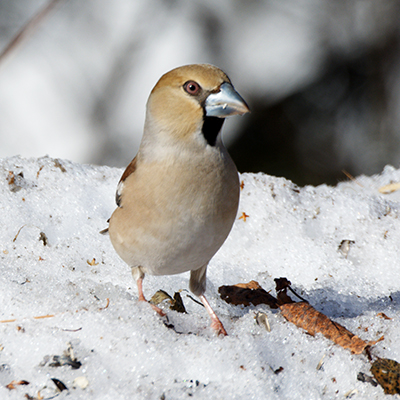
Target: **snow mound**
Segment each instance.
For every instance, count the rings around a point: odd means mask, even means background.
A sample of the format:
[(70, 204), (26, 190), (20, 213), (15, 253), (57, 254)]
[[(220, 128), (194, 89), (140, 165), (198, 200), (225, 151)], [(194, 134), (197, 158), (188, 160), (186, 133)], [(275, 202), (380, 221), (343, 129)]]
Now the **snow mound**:
[[(148, 306), (137, 302), (137, 292), (128, 267), (116, 254), (107, 235), (100, 234), (114, 208), (114, 193), (122, 169), (84, 165), (49, 158), (27, 159), (13, 157), (0, 160), (0, 296), (2, 307), (0, 313), (0, 399), (20, 399), (25, 396), (63, 399), (72, 394), (74, 399), (176, 399), (191, 396), (197, 399), (301, 399), (342, 398), (353, 390), (353, 398), (384, 399), (383, 389), (356, 380), (359, 372), (370, 374), (370, 364), (364, 355), (355, 356), (319, 335), (311, 337), (266, 306), (243, 307), (226, 304), (218, 296), (218, 286), (256, 280), (267, 290), (274, 290), (274, 278), (286, 276), (295, 289), (310, 301), (313, 306), (367, 341), (385, 337), (374, 349), (374, 354), (400, 361), (399, 325), (400, 283), (399, 253), (400, 233), (400, 192), (380, 194), (379, 187), (400, 181), (400, 171), (389, 166), (379, 175), (371, 177), (362, 176), (334, 187), (325, 186), (300, 188), (287, 180), (260, 174), (242, 174), (243, 187), (238, 218), (230, 236), (209, 266), (207, 295), (230, 335), (224, 338), (216, 337), (209, 327), (209, 320), (203, 308), (188, 297), (188, 274), (162, 277), (145, 277), (144, 291), (149, 298), (160, 288), (172, 294), (180, 289), (188, 314), (168, 310), (169, 326)], [(256, 323), (254, 317), (258, 310), (266, 311), (272, 328), (270, 333)], [(338, 247), (344, 239), (351, 241), (348, 253), (339, 252)], [(30, 382), (10, 390), (5, 386), (14, 380)], [(68, 389), (58, 393), (53, 378), (61, 381)], [(324, 356), (323, 365), (317, 370), (318, 363)], [(381, 318), (381, 311), (392, 319)]]

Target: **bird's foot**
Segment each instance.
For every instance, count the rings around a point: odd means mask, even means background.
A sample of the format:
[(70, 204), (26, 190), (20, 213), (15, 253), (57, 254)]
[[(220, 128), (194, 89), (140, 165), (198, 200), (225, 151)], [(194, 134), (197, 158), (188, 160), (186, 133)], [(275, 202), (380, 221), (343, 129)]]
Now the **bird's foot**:
[(162, 309), (155, 305), (147, 301), (143, 293), (142, 286), (143, 278), (139, 278), (137, 281), (138, 290), (139, 294), (139, 301), (145, 302), (149, 304), (153, 309), (155, 311), (162, 317), (166, 316), (166, 314)]
[(155, 311), (162, 317), (166, 316), (166, 314), (162, 309), (157, 306), (153, 304), (149, 303), (150, 305), (153, 309)]
[(223, 325), (219, 319), (217, 318), (216, 320), (212, 320), (211, 327), (217, 334), (218, 335), (227, 336), (227, 333)]
[(139, 296), (139, 301), (145, 302), (149, 304), (152, 308), (155, 311), (162, 317), (166, 316), (166, 314), (162, 309), (155, 305), (147, 301), (144, 297), (145, 296)]
[(217, 316), (214, 311), (211, 307), (204, 295), (200, 295), (199, 297), (201, 301), (205, 307), (211, 318), (212, 322), (211, 324), (211, 328), (215, 330), (218, 336), (219, 335), (227, 336), (227, 333), (222, 323)]

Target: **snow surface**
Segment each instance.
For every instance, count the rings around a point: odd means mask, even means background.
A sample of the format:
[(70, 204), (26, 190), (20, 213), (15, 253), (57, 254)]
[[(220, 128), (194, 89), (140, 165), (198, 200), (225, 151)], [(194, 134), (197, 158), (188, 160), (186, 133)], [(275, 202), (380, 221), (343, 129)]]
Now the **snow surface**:
[[(312, 337), (283, 318), (278, 311), (271, 311), (267, 306), (247, 307), (229, 305), (219, 298), (218, 286), (256, 280), (267, 290), (274, 292), (274, 278), (286, 276), (296, 290), (309, 300), (312, 305), (365, 340), (374, 340), (384, 335), (385, 339), (374, 347), (373, 354), (400, 361), (400, 343), (398, 339), (400, 310), (400, 279), (399, 256), (400, 230), (400, 192), (384, 195), (377, 192), (381, 186), (400, 181), (400, 171), (388, 165), (380, 175), (358, 177), (356, 182), (343, 182), (334, 187), (325, 186), (299, 188), (287, 180), (261, 174), (241, 174), (244, 183), (238, 217), (245, 211), (247, 219), (238, 219), (228, 240), (211, 262), (208, 275), (208, 299), (222, 320), (230, 336), (216, 337), (209, 327), (209, 319), (204, 309), (187, 296), (188, 274), (162, 277), (146, 276), (144, 289), (148, 298), (161, 288), (171, 294), (181, 289), (188, 315), (167, 310), (171, 330), (148, 305), (137, 302), (137, 291), (128, 267), (116, 254), (107, 236), (99, 234), (114, 208), (114, 191), (122, 169), (84, 165), (47, 157), (36, 159), (13, 157), (0, 160), (0, 300), (0, 399), (24, 399), (26, 393), (35, 398), (57, 396), (56, 387), (51, 378), (61, 380), (69, 388), (58, 395), (57, 399), (178, 399), (192, 397), (198, 399), (342, 399), (351, 393), (354, 399), (386, 399), (381, 388), (357, 380), (358, 371), (369, 374), (370, 365), (365, 355), (354, 355), (319, 335)], [(50, 366), (54, 355), (62, 356), (70, 344), (81, 367), (76, 370), (67, 365), (59, 367)], [(259, 309), (267, 313), (271, 326), (271, 332), (256, 324), (254, 316)], [(343, 239), (354, 240), (347, 258), (337, 250)], [(29, 384), (9, 391), (5, 386), (14, 380), (27, 380)], [(79, 377), (87, 378), (88, 386), (83, 390), (74, 380)], [(379, 317), (383, 311), (390, 319)], [(316, 368), (323, 357), (323, 366)]]

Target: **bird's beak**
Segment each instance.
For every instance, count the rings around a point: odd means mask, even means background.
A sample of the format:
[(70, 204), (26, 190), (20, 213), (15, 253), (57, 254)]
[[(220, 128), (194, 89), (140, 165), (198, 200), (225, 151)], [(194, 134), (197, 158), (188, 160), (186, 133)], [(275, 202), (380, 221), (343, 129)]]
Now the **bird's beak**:
[(229, 83), (224, 83), (220, 86), (220, 90), (216, 93), (213, 93), (208, 96), (205, 102), (205, 108), (206, 116), (210, 116), (224, 118), (228, 116), (235, 115), (241, 115), (250, 112), (249, 108), (246, 103), (240, 95), (234, 90), (233, 86)]

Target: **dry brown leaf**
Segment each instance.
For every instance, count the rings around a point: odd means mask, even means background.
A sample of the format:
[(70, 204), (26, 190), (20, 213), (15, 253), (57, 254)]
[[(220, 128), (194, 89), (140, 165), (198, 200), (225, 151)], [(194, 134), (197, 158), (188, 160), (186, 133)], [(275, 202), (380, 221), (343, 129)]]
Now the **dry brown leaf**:
[(240, 284), (228, 286), (221, 286), (218, 290), (222, 299), (230, 304), (238, 305), (242, 305), (249, 306), (251, 302), (255, 306), (261, 304), (266, 304), (273, 308), (278, 308), (277, 300), (271, 295), (262, 288), (256, 281), (251, 281), (246, 284)]
[(246, 222), (246, 219), (249, 218), (249, 214), (248, 216), (245, 212), (242, 212), (241, 216), (237, 219), (243, 219), (244, 222)]
[(379, 192), (383, 194), (389, 194), (400, 189), (400, 183), (394, 183), (386, 185), (385, 185), (379, 188)]
[(149, 301), (152, 304), (157, 305), (167, 299), (168, 300), (172, 301), (172, 297), (166, 292), (164, 290), (160, 289), (153, 295)]
[(170, 303), (170, 309), (178, 312), (185, 313), (186, 313), (186, 310), (179, 292), (174, 293), (174, 298), (173, 298), (166, 292), (165, 291), (160, 289), (160, 290), (155, 293), (152, 297), (149, 302), (152, 304), (157, 305), (164, 301), (164, 300), (168, 300)]
[(304, 301), (296, 303), (287, 295), (287, 290), (290, 290), (301, 299), (302, 298), (291, 289), (291, 283), (285, 278), (275, 279), (278, 296), (277, 299), (264, 290), (256, 281), (229, 286), (221, 286), (218, 290), (222, 299), (229, 303), (248, 306), (251, 304), (255, 305), (266, 304), (273, 308), (280, 308), (282, 314), (288, 321), (305, 330), (313, 336), (317, 333), (321, 333), (327, 338), (346, 349), (348, 349), (355, 354), (360, 354), (368, 347), (373, 345), (382, 340), (383, 336), (379, 340), (366, 342), (358, 337), (341, 325), (333, 321), (327, 316), (313, 308), (308, 302)]
[[(287, 294), (287, 289), (292, 290), (291, 287), (291, 283), (287, 278), (283, 277), (279, 278), (274, 279), (276, 287), (275, 289), (277, 293), (277, 300), (279, 305), (281, 305), (289, 303), (293, 303), (293, 301)], [(302, 297), (301, 300), (303, 300)]]
[(65, 168), (61, 163), (59, 159), (54, 159), (54, 163), (55, 167), (59, 168), (63, 173), (67, 172)]
[(7, 385), (6, 384), (6, 388), (10, 390), (16, 389), (16, 386), (25, 385), (29, 385), (29, 382), (24, 380), (16, 381), (18, 380), (14, 380)]
[(314, 336), (317, 333), (321, 333), (327, 338), (346, 349), (350, 350), (355, 354), (361, 354), (366, 347), (376, 344), (378, 341), (383, 340), (383, 337), (375, 341), (366, 342), (361, 339), (349, 331), (344, 327), (328, 318), (327, 316), (316, 310), (309, 304), (304, 302), (303, 302), (296, 303), (284, 304), (280, 306), (282, 314), (288, 321), (293, 323), (297, 326), (304, 329), (310, 334)]
[(382, 318), (387, 320), (391, 320), (393, 318), (388, 317), (385, 313), (381, 312), (376, 315)]
[(371, 371), (378, 383), (383, 387), (385, 394), (400, 394), (400, 364), (394, 360), (378, 358), (373, 364), (371, 368)]
[(15, 176), (13, 172), (14, 171), (9, 171), (9, 176), (8, 174), (7, 180), (9, 185), (13, 185), (15, 181)]
[(44, 165), (40, 166), (40, 167), (37, 173), (37, 178), (39, 178), (40, 173), (44, 167)]
[(247, 283), (239, 283), (234, 285), (235, 287), (251, 289), (259, 289), (263, 288), (259, 285), (259, 283), (253, 280)]
[(187, 313), (181, 296), (179, 292), (176, 292), (175, 291), (173, 300), (170, 306), (170, 309), (181, 313)]

